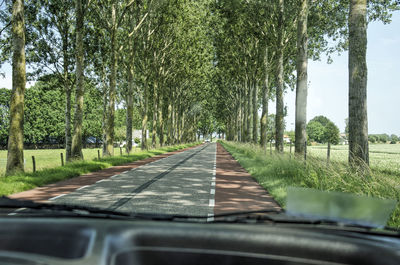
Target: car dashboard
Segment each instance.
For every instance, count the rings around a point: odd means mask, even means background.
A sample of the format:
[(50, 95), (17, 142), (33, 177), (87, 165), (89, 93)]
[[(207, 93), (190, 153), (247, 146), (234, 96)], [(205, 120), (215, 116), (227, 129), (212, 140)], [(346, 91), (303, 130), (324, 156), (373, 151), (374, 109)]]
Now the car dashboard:
[(122, 265), (135, 264), (139, 265), (162, 264), (168, 265), (199, 264), (255, 264), (277, 264), (281, 265), (308, 264), (400, 264), (400, 237), (391, 236), (385, 237), (354, 232), (347, 232), (334, 229), (278, 224), (261, 224), (199, 223), (135, 220), (134, 221), (88, 218), (74, 218), (14, 217), (0, 219), (0, 264), (89, 264)]

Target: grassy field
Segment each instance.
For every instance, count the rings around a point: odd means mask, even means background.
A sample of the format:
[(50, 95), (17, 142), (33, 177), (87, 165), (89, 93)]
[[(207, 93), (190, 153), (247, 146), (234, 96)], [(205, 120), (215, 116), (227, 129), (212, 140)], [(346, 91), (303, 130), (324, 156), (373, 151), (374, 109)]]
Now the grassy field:
[(85, 160), (83, 161), (69, 163), (64, 166), (60, 166), (61, 162), (60, 155), (61, 150), (39, 150), (39, 152), (35, 150), (26, 150), (25, 156), (34, 151), (39, 169), (40, 164), (43, 168), (34, 172), (31, 172), (20, 173), (12, 176), (6, 176), (0, 177), (0, 196), (4, 195), (8, 195), (59, 181), (106, 168), (147, 158), (156, 155), (181, 149), (199, 144), (200, 143), (192, 143), (190, 144), (184, 144), (153, 149), (146, 151), (136, 151), (128, 155), (119, 156), (97, 159), (97, 149), (88, 149), (84, 150), (84, 154)]
[[(370, 144), (369, 148), (370, 150), (370, 164), (371, 168), (377, 172), (389, 173), (400, 177), (400, 144)], [(348, 145), (340, 145), (336, 146), (331, 146), (331, 160), (333, 161), (346, 163), (348, 160)], [(326, 159), (327, 151), (327, 145), (320, 145), (318, 146), (312, 146), (308, 147), (308, 153), (313, 156), (323, 159)]]
[[(65, 163), (65, 149), (40, 149), (36, 150), (24, 150), (25, 168), (25, 172), (32, 172), (32, 156), (35, 156), (36, 166), (36, 170), (38, 170), (60, 166), (61, 166), (61, 159), (60, 154), (63, 153), (64, 161)], [(98, 149), (83, 149), (83, 155), (85, 161), (90, 161), (98, 157), (98, 150), (102, 151)], [(3, 176), (5, 172), (7, 155), (7, 150), (0, 150), (0, 176)], [(115, 148), (114, 153), (119, 154), (120, 152), (118, 148)], [(135, 153), (140, 150), (134, 149)]]
[[(383, 198), (389, 198), (400, 201), (400, 174), (399, 165), (400, 145), (371, 145), (371, 152), (370, 156), (372, 168), (370, 176), (361, 176), (351, 171), (347, 166), (347, 146), (334, 146), (332, 152), (332, 162), (327, 166), (326, 159), (326, 147), (322, 146), (313, 146), (308, 148), (309, 152), (307, 163), (290, 157), (288, 153), (281, 155), (275, 155), (265, 154), (263, 150), (256, 145), (228, 142), (222, 142), (225, 147), (239, 162), (263, 187), (267, 189), (276, 200), (284, 207), (286, 202), (286, 190), (288, 186), (293, 186), (313, 188), (321, 190), (347, 192)], [(390, 218), (388, 225), (393, 227), (400, 228), (400, 207), (399, 204)]]

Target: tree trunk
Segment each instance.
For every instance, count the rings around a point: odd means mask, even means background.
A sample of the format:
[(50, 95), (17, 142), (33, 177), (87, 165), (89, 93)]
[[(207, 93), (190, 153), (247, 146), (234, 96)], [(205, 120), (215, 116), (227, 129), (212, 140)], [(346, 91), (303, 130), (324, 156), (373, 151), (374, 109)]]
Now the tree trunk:
[(276, 106), (275, 127), (276, 131), (275, 136), (275, 150), (278, 152), (283, 152), (283, 132), (284, 128), (283, 124), (284, 116), (283, 91), (284, 87), (283, 74), (283, 33), (284, 29), (283, 20), (284, 4), (284, 0), (279, 0), (279, 10), (278, 21), (277, 56), (277, 60), (278, 60), (277, 64), (276, 85)]
[(114, 153), (114, 128), (115, 106), (116, 82), (116, 66), (117, 62), (116, 53), (116, 30), (117, 32), (116, 25), (116, 10), (115, 3), (113, 3), (111, 11), (112, 13), (111, 20), (112, 26), (111, 30), (110, 63), (110, 73), (109, 98), (108, 113), (106, 131), (106, 149), (105, 156), (112, 156)]
[(74, 124), (72, 141), (71, 154), (71, 159), (75, 160), (78, 159), (83, 159), (82, 146), (82, 133), (83, 111), (84, 89), (84, 64), (83, 40), (84, 20), (84, 12), (82, 4), (82, 0), (76, 0), (76, 88), (75, 105)]
[(235, 115), (233, 123), (233, 141), (238, 141), (238, 137), (240, 133), (239, 134), (240, 120), (240, 114), (239, 101), (236, 97), (235, 108)]
[(242, 142), (246, 142), (247, 134), (246, 126), (247, 122), (247, 105), (245, 99), (246, 99), (247, 91), (246, 86), (244, 86), (244, 87), (241, 100), (242, 108), (242, 129), (241, 140)]
[(141, 149), (143, 150), (148, 149), (147, 144), (147, 131), (148, 113), (148, 89), (147, 84), (145, 84), (143, 94), (144, 92), (144, 100), (142, 118), (142, 130)]
[(264, 60), (265, 73), (266, 73), (264, 82), (263, 86), (262, 97), (262, 114), (260, 122), (261, 132), (261, 136), (260, 143), (261, 147), (265, 150), (267, 141), (267, 132), (268, 112), (268, 96), (269, 92), (268, 81), (268, 48), (266, 48)]
[(68, 81), (65, 80), (66, 76), (68, 76), (67, 72), (65, 75), (64, 73), (64, 86), (66, 93), (66, 97), (65, 118), (65, 135), (66, 161), (70, 161), (71, 155), (71, 147), (72, 143), (71, 138), (71, 92), (72, 92), (70, 87)]
[(10, 122), (8, 142), (8, 149), (6, 170), (6, 174), (10, 176), (13, 172), (24, 171), (23, 142), (24, 112), (24, 97), (26, 82), (25, 44), (24, 6), (23, 0), (14, 0), (12, 7), (12, 50), (13, 54), (12, 61), (12, 94), (10, 104)]
[(172, 144), (173, 132), (173, 126), (172, 122), (173, 118), (172, 107), (171, 100), (169, 100), (168, 105), (168, 112), (167, 129), (168, 132), (167, 137), (167, 145), (171, 145)]
[(186, 117), (185, 113), (182, 107), (181, 118), (181, 134), (180, 143), (186, 143), (186, 138), (185, 138), (187, 134), (187, 131), (185, 129), (185, 121)]
[(133, 113), (133, 69), (132, 64), (129, 64), (128, 71), (128, 91), (126, 101), (127, 106), (126, 119), (126, 151), (129, 155), (132, 149), (132, 133)]
[(157, 128), (157, 124), (158, 100), (158, 96), (157, 92), (158, 88), (157, 83), (153, 86), (154, 91), (153, 92), (153, 107), (152, 126), (152, 147), (155, 148), (156, 148), (156, 144)]
[(158, 112), (158, 117), (157, 124), (158, 122), (158, 127), (159, 143), (161, 147), (164, 145), (164, 128), (163, 111), (163, 97), (160, 97), (159, 95)]
[(176, 106), (177, 110), (176, 111), (175, 125), (176, 129), (176, 143), (180, 144), (181, 136), (181, 118), (181, 106), (180, 97), (178, 100), (178, 106)]
[(107, 105), (108, 101), (106, 84), (104, 80), (102, 83), (103, 87), (103, 105), (102, 124), (102, 142), (103, 140), (102, 147), (102, 153), (104, 157), (104, 155), (106, 151), (106, 138), (107, 132), (106, 134), (107, 118)]
[(238, 100), (239, 108), (239, 113), (238, 130), (238, 141), (242, 142), (243, 130), (242, 123), (243, 125), (243, 117), (242, 100), (241, 90), (239, 90)]
[(254, 82), (253, 87), (253, 98), (252, 96), (253, 103), (252, 101), (253, 109), (253, 142), (256, 143), (258, 142), (258, 109), (257, 105), (258, 97), (258, 88), (256, 84)]
[(246, 105), (247, 103), (247, 123), (246, 125), (247, 129), (247, 133), (246, 142), (251, 142), (251, 125), (252, 119), (251, 121), (252, 115), (252, 88), (250, 82), (248, 82), (248, 95)]
[(349, 114), (349, 163), (355, 165), (363, 167), (369, 164), (368, 127), (367, 110), (367, 65), (366, 60), (367, 38), (367, 29), (366, 14), (367, 0), (350, 0), (349, 29)]
[(65, 141), (66, 157), (66, 161), (70, 161), (71, 153), (71, 93), (72, 93), (69, 80), (68, 65), (69, 67), (68, 44), (68, 27), (66, 24), (63, 28), (63, 34), (62, 38), (63, 44), (62, 43), (63, 57), (63, 80), (64, 88), (66, 95), (65, 119)]
[(172, 144), (176, 144), (177, 140), (176, 142), (176, 128), (177, 130), (176, 121), (176, 106), (173, 101), (172, 107), (171, 120), (172, 131), (171, 129), (172, 137)]
[(296, 96), (296, 103), (295, 126), (295, 153), (301, 156), (304, 152), (304, 144), (307, 138), (306, 136), (307, 110), (307, 72), (308, 58), (307, 54), (308, 44), (307, 23), (308, 9), (308, 0), (302, 0), (301, 3), (298, 15), (297, 36), (297, 73)]

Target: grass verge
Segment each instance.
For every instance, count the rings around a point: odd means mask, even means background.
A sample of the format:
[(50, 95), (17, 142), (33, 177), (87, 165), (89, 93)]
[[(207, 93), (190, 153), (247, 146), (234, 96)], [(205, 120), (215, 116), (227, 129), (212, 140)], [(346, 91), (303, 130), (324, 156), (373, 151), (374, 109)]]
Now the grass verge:
[(71, 162), (62, 167), (61, 166), (47, 169), (39, 170), (34, 173), (20, 173), (15, 175), (3, 177), (0, 178), (0, 196), (7, 195), (20, 192), (74, 177), (80, 176), (80, 175), (131, 162), (143, 159), (157, 155), (178, 150), (197, 145), (198, 143), (193, 143), (189, 144), (185, 144), (170, 146), (144, 151), (136, 152), (130, 155), (116, 156), (88, 161)]
[[(303, 160), (292, 158), (288, 155), (265, 154), (261, 148), (253, 144), (247, 144), (225, 141), (221, 143), (233, 156), (257, 181), (262, 186), (272, 195), (279, 204), (285, 207), (286, 201), (286, 190), (288, 186), (305, 187), (328, 191), (348, 192), (363, 195), (400, 200), (400, 181), (392, 176), (380, 175), (373, 171), (370, 176), (361, 176), (351, 171), (350, 169), (339, 162), (333, 162), (328, 165), (317, 158), (309, 157), (306, 164)], [(398, 205), (389, 220), (387, 225), (400, 229), (400, 207)]]

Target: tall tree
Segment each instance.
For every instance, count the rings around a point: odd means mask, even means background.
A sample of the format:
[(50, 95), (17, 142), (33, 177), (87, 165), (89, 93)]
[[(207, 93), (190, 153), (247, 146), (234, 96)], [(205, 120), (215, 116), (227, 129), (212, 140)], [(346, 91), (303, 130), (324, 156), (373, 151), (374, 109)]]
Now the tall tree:
[(75, 103), (74, 124), (71, 151), (71, 159), (83, 159), (82, 146), (82, 131), (83, 111), (84, 89), (84, 53), (83, 49), (84, 21), (84, 13), (83, 0), (76, 0), (76, 62), (76, 86)]
[(65, 138), (66, 160), (70, 161), (71, 151), (71, 110), (72, 106), (71, 101), (73, 86), (73, 79), (70, 73), (74, 64), (73, 51), (74, 46), (72, 41), (73, 27), (72, 25), (74, 0), (42, 0), (35, 4), (39, 6), (35, 21), (31, 22), (30, 34), (34, 36), (36, 45), (29, 50), (35, 52), (28, 52), (28, 56), (27, 60), (31, 62), (31, 66), (35, 69), (34, 74), (39, 77), (47, 73), (58, 75), (63, 82), (64, 93), (66, 94), (65, 115)]
[(268, 85), (269, 80), (268, 71), (269, 71), (268, 58), (268, 47), (266, 47), (265, 52), (264, 59), (265, 75), (265, 79), (262, 88), (262, 113), (260, 122), (261, 124), (260, 128), (261, 134), (260, 143), (261, 147), (266, 148), (267, 138), (268, 107), (269, 83)]
[(25, 35), (24, 12), (24, 5), (23, 0), (14, 0), (12, 7), (12, 47), (13, 51), (12, 60), (12, 95), (10, 105), (10, 122), (8, 144), (8, 149), (6, 171), (6, 175), (16, 171), (24, 171), (23, 146), (23, 133), (24, 111), (24, 97), (26, 81), (25, 49)]
[(306, 134), (307, 114), (307, 69), (308, 59), (307, 55), (308, 45), (307, 22), (308, 12), (308, 0), (300, 0), (300, 7), (298, 13), (297, 36), (297, 64), (296, 62), (297, 70), (296, 97), (296, 103), (295, 107), (296, 111), (295, 118), (295, 152), (300, 155), (304, 153), (304, 144), (307, 138)]
[(106, 135), (106, 142), (103, 154), (105, 156), (111, 156), (114, 152), (114, 139), (115, 131), (114, 133), (115, 117), (115, 105), (117, 93), (116, 89), (117, 79), (117, 70), (118, 56), (122, 46), (119, 37), (120, 30), (126, 38), (130, 32), (123, 31), (122, 24), (128, 11), (136, 1), (119, 1), (115, 0), (109, 1), (103, 1), (99, 0), (91, 5), (92, 10), (97, 16), (96, 24), (97, 22), (101, 28), (98, 30), (105, 30), (107, 34), (109, 49), (109, 78), (108, 101), (106, 125), (105, 131)]
[(369, 164), (368, 130), (367, 107), (367, 67), (366, 60), (367, 38), (367, 22), (366, 18), (367, 12), (367, 0), (351, 0), (350, 3), (348, 27), (349, 27), (349, 59), (348, 63), (349, 71), (349, 163), (361, 166)]
[(284, 70), (283, 61), (284, 53), (283, 55), (284, 47), (283, 35), (285, 30), (284, 23), (284, 0), (278, 0), (278, 22), (277, 29), (278, 27), (277, 46), (277, 50), (276, 54), (277, 58), (276, 77), (276, 105), (275, 136), (275, 150), (278, 152), (283, 152), (284, 115), (284, 104), (283, 100), (284, 80)]

